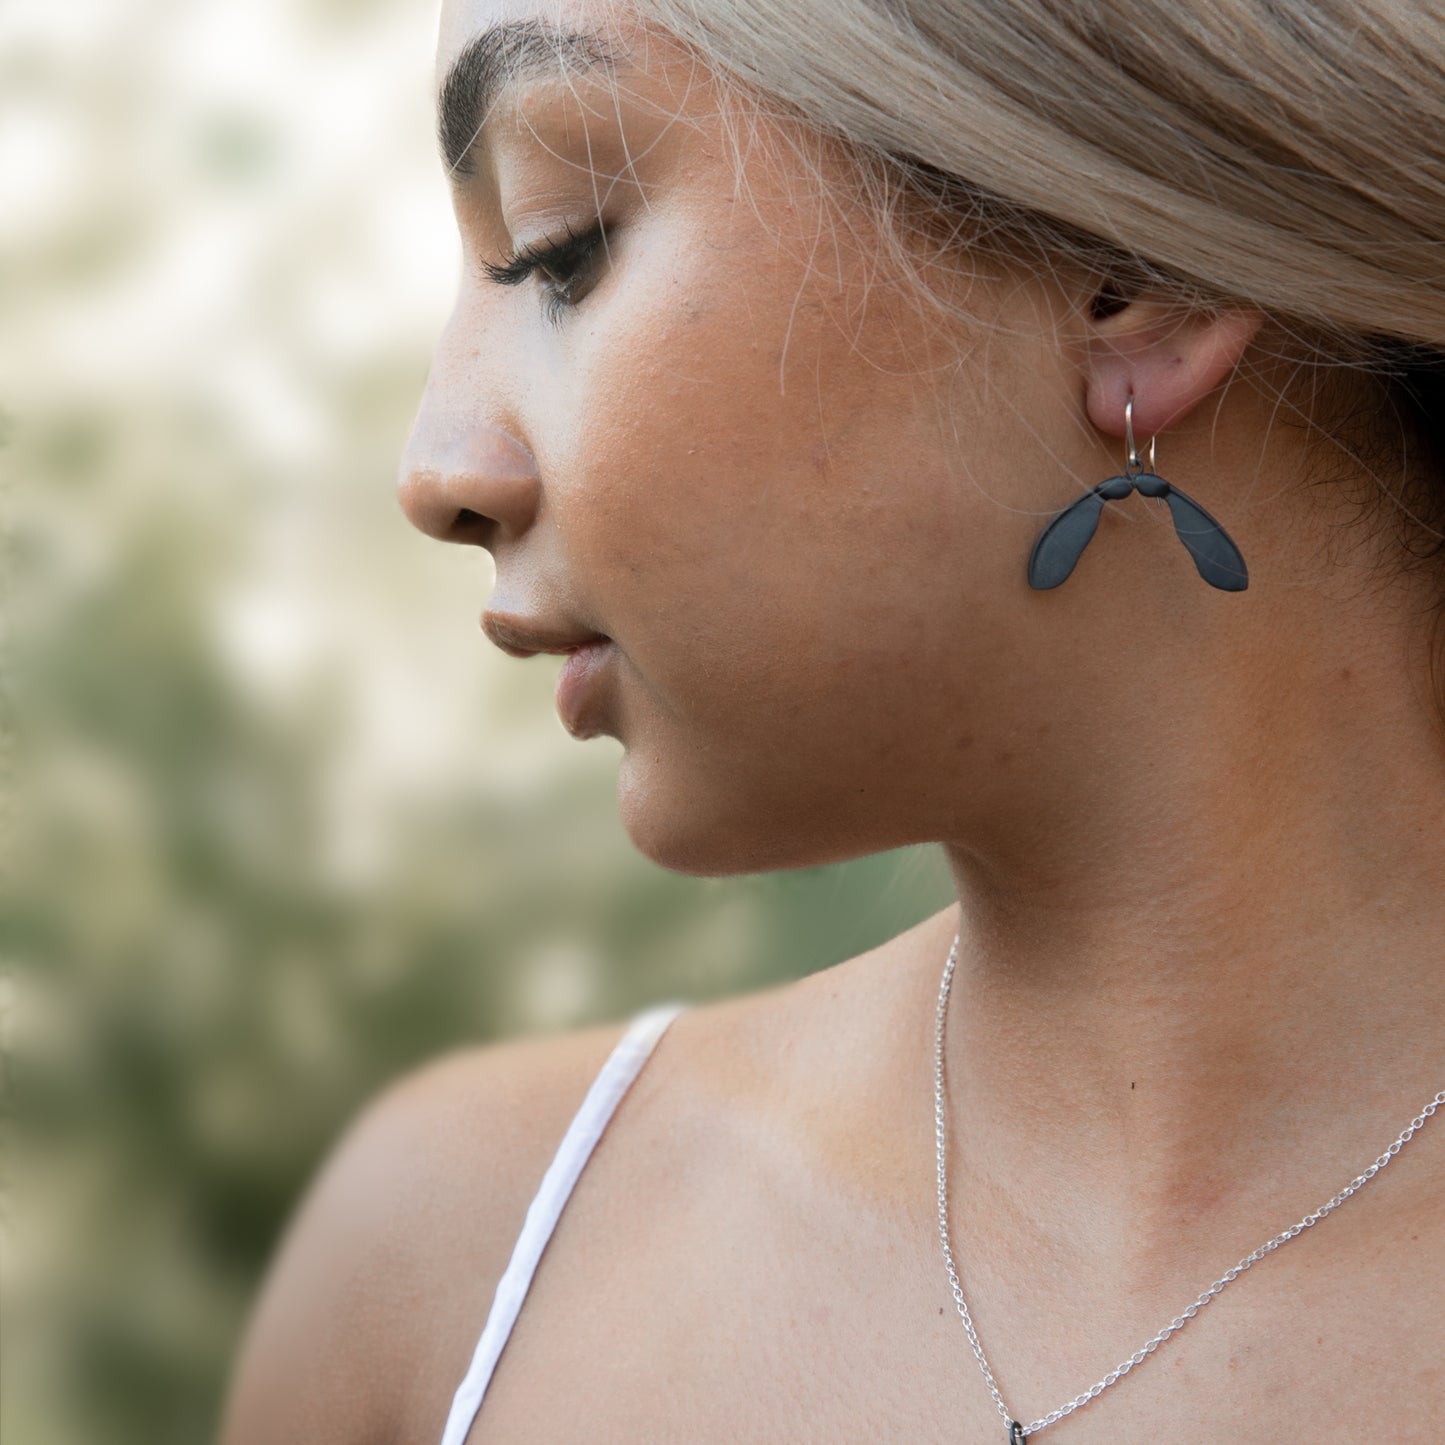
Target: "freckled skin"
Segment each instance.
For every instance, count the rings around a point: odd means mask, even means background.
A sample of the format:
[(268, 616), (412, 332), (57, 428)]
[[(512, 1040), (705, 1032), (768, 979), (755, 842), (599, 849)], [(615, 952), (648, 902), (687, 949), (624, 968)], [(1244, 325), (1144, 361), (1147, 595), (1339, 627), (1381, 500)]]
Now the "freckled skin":
[[(619, 652), (604, 723), (625, 745), (618, 786), (622, 816), (639, 848), (671, 869), (716, 874), (815, 864), (943, 835), (958, 819), (937, 784), (964, 753), (990, 757), (984, 738), (1035, 732), (1041, 720), (999, 684), (1035, 518), (1071, 471), (1084, 478), (1109, 466), (1107, 439), (1089, 436), (1061, 400), (1081, 388), (1064, 355), (1040, 341), (1040, 326), (1066, 314), (1064, 294), (980, 279), (966, 298), (979, 323), (930, 335), (908, 293), (878, 276), (876, 247), (858, 213), (840, 227), (796, 162), (750, 155), (744, 192), (712, 118), (724, 96), (653, 39), (648, 74), (625, 76), (621, 125), (604, 81), (532, 82), (503, 108), (488, 166), (456, 192), (469, 266), (455, 313), (439, 347), (405, 465), (426, 464), (459, 428), (503, 430), (536, 456), (540, 504), (529, 525), (496, 538), (494, 610), (563, 616), (615, 639)], [(548, 236), (565, 220), (580, 228), (596, 216), (587, 145), (618, 180), (601, 205), (614, 260), (558, 326), (544, 319), (533, 281), (505, 291), (480, 276), (478, 262), (498, 259), (508, 238)], [(469, 3), (448, 8), (440, 66), (488, 22), (526, 10)], [(1031, 474), (993, 463), (1017, 453), (1019, 415), (1056, 460)], [(476, 509), (506, 504), (478, 480)]]
[[(1309, 477), (1304, 430), (1280, 425), (1281, 397), (1240, 365), (1263, 320), (1241, 304), (1189, 311), (1150, 294), (1091, 318), (1089, 287), (969, 254), (976, 282), (926, 271), (966, 313), (939, 326), (884, 271), (836, 157), (805, 166), (774, 121), (744, 122), (745, 187), (730, 162), (724, 95), (671, 44), (653, 38), (617, 93), (585, 76), (533, 83), (500, 105), (472, 175), (454, 186), (466, 270), (401, 469), (402, 503), (424, 531), (490, 550), (498, 577), (489, 610), (614, 640), (599, 722), (621, 742), (620, 813), (637, 847), (669, 869), (713, 874), (805, 866), (930, 839), (942, 842), (960, 900), (882, 946), (787, 986), (687, 1010), (634, 1084), (558, 1224), (484, 1402), (480, 1439), (531, 1440), (627, 1441), (1000, 1441), (1005, 1433), (961, 1335), (937, 1250), (931, 1052), (940, 967), (960, 937), (945, 1043), (954, 1242), (986, 1349), (1021, 1412), (1058, 1407), (1129, 1355), (1224, 1269), (1356, 1175), (1438, 1087), (1445, 1008), (1445, 748), (1429, 711), (1419, 598), (1371, 545), (1337, 546)], [(538, 1180), (618, 1028), (466, 1052), (406, 1081), (370, 1109), (324, 1173), (276, 1266), (240, 1375), (225, 1445), (351, 1445), (436, 1440)], [(1445, 1118), (1353, 1200), (1250, 1271), (1137, 1372), (1058, 1426), (1060, 1445), (1169, 1440), (1216, 1445), (1280, 1430), (1312, 1445), (1345, 1445), (1387, 1429), (1412, 1445), (1445, 1441), (1438, 1341), (1445, 1275)], [(1159, 472), (1221, 519), (1249, 562), (1250, 589), (1228, 597), (1202, 584), (1167, 521), (1139, 497), (1107, 506), (1086, 554), (1062, 588), (1031, 592), (1025, 560), (1048, 518), (1122, 466), (1125, 404), (1141, 441), (1159, 436)], [(516, 248), (587, 229), (601, 212), (612, 253), (553, 322), (539, 276), (505, 288), (486, 276)], [(587, 4), (447, 0), (439, 64), (504, 17), (595, 22)]]
[[(1364, 1168), (1438, 1087), (1445, 1022), (1445, 747), (1429, 710), (1427, 573), (1410, 583), (1378, 542), (1332, 530), (1302, 429), (1279, 423), (1310, 396), (1309, 376), (1283, 405), (1262, 316), (1241, 302), (1187, 311), (1152, 293), (1093, 316), (1091, 283), (966, 252), (919, 265), (961, 313), (929, 320), (881, 261), (842, 164), (772, 119), (747, 118), (675, 45), (621, 28), (643, 65), (617, 79), (534, 80), (499, 104), (473, 172), (453, 185), (465, 270), (400, 473), (403, 506), (424, 531), (489, 550), (498, 574), (489, 610), (613, 640), (597, 722), (620, 742), (619, 811), (636, 846), (666, 868), (709, 875), (809, 866), (925, 840), (942, 843), (959, 900), (886, 944), (787, 986), (687, 1010), (623, 1101), (551, 1239), (481, 1413), (479, 1439), (625, 1441), (1000, 1441), (1005, 1433), (961, 1334), (937, 1249), (931, 1051), (940, 967), (959, 936), (945, 1047), (954, 1242), (980, 1333), (1013, 1405), (1033, 1418), (1087, 1390), (1231, 1265)], [(436, 1440), (539, 1178), (620, 1028), (464, 1052), (383, 1096), (328, 1165), (275, 1268), (239, 1378), (225, 1445), (364, 1445)], [(1144, 1367), (1058, 1426), (1058, 1445), (1170, 1440), (1216, 1445), (1282, 1430), (1309, 1445), (1345, 1445), (1387, 1429), (1412, 1445), (1445, 1441), (1438, 1325), (1445, 1309), (1445, 1117), (1354, 1199), (1244, 1275)], [(1076, 571), (1053, 592), (1029, 590), (1025, 562), (1046, 521), (1123, 465), (1126, 402), (1141, 446), (1158, 437), (1158, 472), (1219, 518), (1248, 561), (1249, 591), (1227, 596), (1202, 584), (1167, 519), (1140, 496), (1109, 504)], [(541, 276), (507, 288), (487, 276), (519, 247), (588, 231), (600, 214), (611, 250), (553, 320)], [(537, 17), (586, 28), (621, 7), (535, 0), (446, 0), (439, 71), (495, 21)], [(740, 182), (727, 144), (731, 119), (747, 156)]]
[[(1087, 285), (973, 256), (971, 283), (930, 262), (924, 274), (964, 310), (940, 324), (885, 272), (837, 157), (820, 156), (820, 179), (761, 121), (739, 185), (726, 142), (726, 97), (671, 44), (655, 39), (616, 95), (596, 78), (534, 83), (500, 106), (475, 175), (453, 191), (468, 265), (402, 467), (403, 502), (419, 526), (490, 550), (498, 577), (488, 607), (615, 640), (601, 726), (622, 742), (618, 805), (632, 840), (663, 867), (708, 875), (809, 866), (932, 839), (944, 844), (960, 903), (823, 980), (673, 1024), (674, 1052), (644, 1072), (668, 1147), (640, 1128), (594, 1181), (567, 1260), (530, 1296), (501, 1393), (487, 1398), (496, 1438), (561, 1438), (572, 1402), (552, 1389), (558, 1366), (618, 1438), (768, 1439), (806, 1384), (815, 1438), (988, 1439), (997, 1422), (949, 1318), (928, 1341), (941, 1269), (931, 1241), (930, 1006), (954, 931), (962, 938), (948, 1033), (949, 1107), (969, 1185), (959, 1234), (989, 1351), (1041, 1411), (1088, 1387), (1238, 1258), (1351, 1178), (1442, 1082), (1445, 759), (1428, 695), (1420, 597), (1379, 585), (1394, 564), (1369, 545), (1335, 546), (1300, 430), (1280, 425), (1281, 397), (1240, 364), (1263, 320), (1241, 304), (1188, 313), (1149, 295), (1091, 321)], [(1373, 1190), (1255, 1270), (1191, 1328), (1173, 1371), (1150, 1365), (1061, 1428), (1077, 1445), (1154, 1438), (1231, 1441), (1286, 1412), (1300, 1439), (1344, 1445), (1408, 1392), (1419, 1445), (1445, 1438), (1434, 1331), (1445, 1302), (1444, 1152), (1437, 1132)], [(1048, 518), (1121, 467), (1129, 397), (1140, 445), (1159, 437), (1159, 472), (1221, 519), (1249, 562), (1250, 590), (1229, 597), (1205, 586), (1152, 501), (1109, 503), (1082, 562), (1059, 590), (1031, 592), (1024, 564)], [(536, 277), (504, 289), (484, 275), (513, 247), (591, 225), (600, 199), (612, 254), (554, 323)], [(443, 13), (440, 70), (495, 20), (540, 15), (588, 25), (588, 5), (450, 0)], [(665, 1360), (689, 1389), (666, 1406), (637, 1400), (611, 1350)], [(637, 1225), (636, 1197), (654, 1193), (678, 1139), (693, 1141), (686, 1187)], [(626, 1331), (574, 1306), (623, 1282), (633, 1295)], [(795, 1299), (829, 1324), (830, 1366), (793, 1326)], [(818, 1306), (808, 1291), (840, 1286), (838, 1259), (864, 1307)], [(886, 1298), (899, 1314), (877, 1330), (870, 1310)]]

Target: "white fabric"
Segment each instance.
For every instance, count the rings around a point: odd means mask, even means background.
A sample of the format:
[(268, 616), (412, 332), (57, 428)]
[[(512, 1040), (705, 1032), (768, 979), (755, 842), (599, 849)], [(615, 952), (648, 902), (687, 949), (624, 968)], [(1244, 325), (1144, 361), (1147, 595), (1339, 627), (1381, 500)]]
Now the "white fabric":
[(440, 1445), (464, 1445), (497, 1363), (513, 1327), (542, 1254), (574, 1186), (598, 1139), (663, 1032), (685, 1005), (673, 1001), (653, 1007), (636, 1016), (607, 1059), (571, 1123), (533, 1198), (507, 1267), (496, 1288), (493, 1303), (466, 1375), (455, 1394)]

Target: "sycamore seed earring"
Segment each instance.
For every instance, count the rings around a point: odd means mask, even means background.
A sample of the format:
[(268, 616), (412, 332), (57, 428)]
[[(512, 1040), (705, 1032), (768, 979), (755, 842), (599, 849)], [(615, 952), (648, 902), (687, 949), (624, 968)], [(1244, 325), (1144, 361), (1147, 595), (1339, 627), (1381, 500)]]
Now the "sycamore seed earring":
[(1126, 498), (1132, 491), (1167, 502), (1177, 535), (1193, 558), (1199, 574), (1213, 587), (1227, 591), (1244, 591), (1248, 585), (1247, 570), (1241, 553), (1216, 519), (1198, 503), (1155, 473), (1155, 438), (1149, 439), (1149, 468), (1145, 470), (1136, 445), (1132, 423), (1133, 398), (1131, 394), (1125, 409), (1127, 455), (1125, 472), (1096, 485), (1053, 517), (1035, 541), (1028, 563), (1028, 584), (1037, 591), (1056, 587), (1068, 578), (1096, 530), (1104, 501)]

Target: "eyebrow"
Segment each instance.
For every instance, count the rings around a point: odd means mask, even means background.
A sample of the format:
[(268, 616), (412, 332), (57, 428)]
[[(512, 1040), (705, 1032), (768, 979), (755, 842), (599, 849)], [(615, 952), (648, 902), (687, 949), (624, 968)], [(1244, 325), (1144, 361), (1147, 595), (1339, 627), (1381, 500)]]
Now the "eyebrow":
[(596, 32), (561, 29), (541, 19), (531, 18), (495, 24), (470, 41), (450, 66), (438, 96), (438, 141), (449, 173), (472, 174), (471, 159), (492, 108), (502, 91), (517, 80), (536, 74), (557, 74), (569, 69), (586, 70), (610, 66), (615, 58), (604, 37)]

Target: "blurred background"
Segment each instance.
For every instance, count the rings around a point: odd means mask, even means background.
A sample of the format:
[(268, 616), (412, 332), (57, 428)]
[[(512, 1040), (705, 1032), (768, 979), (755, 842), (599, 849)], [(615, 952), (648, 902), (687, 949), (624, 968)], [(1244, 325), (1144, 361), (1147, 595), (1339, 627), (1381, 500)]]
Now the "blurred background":
[(611, 1020), (666, 997), (701, 1001), (814, 970), (874, 945), (949, 901), (946, 873), (932, 850), (885, 855), (837, 868), (717, 881), (670, 876), (636, 854), (617, 822), (613, 790), (619, 743), (570, 740), (551, 708), (556, 660), (519, 663), (492, 650), (475, 626), (492, 580), (487, 556), (431, 543), (406, 527), (392, 492), (394, 468), (457, 275), (456, 245), (431, 131), (433, 0), (11, 0), (0, 12), (0, 986), (4, 1350), (0, 1434), (6, 1445), (165, 1445), (211, 1439), (231, 1357), (266, 1259), (301, 1188), (346, 1119), (382, 1084), (423, 1058), (460, 1045)]

